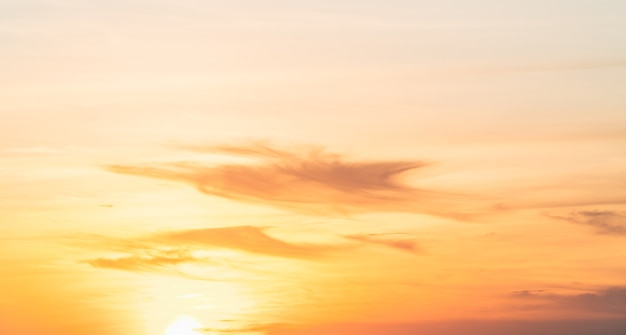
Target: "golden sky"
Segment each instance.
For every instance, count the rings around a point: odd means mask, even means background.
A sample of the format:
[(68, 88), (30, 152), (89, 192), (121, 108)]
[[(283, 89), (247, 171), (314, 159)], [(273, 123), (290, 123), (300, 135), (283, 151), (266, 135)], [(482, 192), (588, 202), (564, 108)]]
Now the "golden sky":
[(41, 335), (409, 335), (573, 335), (626, 334), (626, 2), (614, 0), (442, 0), (201, 1), (197, 0), (0, 0), (0, 334)]

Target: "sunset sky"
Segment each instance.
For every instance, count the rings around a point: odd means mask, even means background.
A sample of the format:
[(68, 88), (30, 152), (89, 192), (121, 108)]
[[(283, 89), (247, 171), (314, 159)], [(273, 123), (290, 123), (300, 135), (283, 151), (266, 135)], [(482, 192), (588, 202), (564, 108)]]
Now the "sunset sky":
[(0, 335), (626, 335), (626, 0), (315, 0), (0, 0)]

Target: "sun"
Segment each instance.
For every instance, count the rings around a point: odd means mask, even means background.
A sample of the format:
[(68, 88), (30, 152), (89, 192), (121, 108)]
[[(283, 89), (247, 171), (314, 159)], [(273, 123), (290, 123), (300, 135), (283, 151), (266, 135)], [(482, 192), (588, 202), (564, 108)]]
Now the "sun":
[(201, 335), (202, 333), (197, 330), (203, 326), (195, 319), (191, 317), (187, 316), (180, 316), (170, 324), (165, 331), (164, 335)]

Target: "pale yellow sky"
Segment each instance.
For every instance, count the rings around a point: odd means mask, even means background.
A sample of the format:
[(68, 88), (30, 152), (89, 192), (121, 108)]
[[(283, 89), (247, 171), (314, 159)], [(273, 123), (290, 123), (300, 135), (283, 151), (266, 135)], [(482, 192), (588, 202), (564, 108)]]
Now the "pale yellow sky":
[(484, 0), (406, 1), (105, 1), (0, 0), (0, 194), (0, 334), (133, 335), (261, 334), (266, 335), (343, 334), (400, 335), (400, 322), (417, 334), (437, 327), (439, 335), (562, 334), (577, 335), (594, 328), (615, 335), (626, 329), (626, 176), (626, 7), (622, 1), (488, 1)]

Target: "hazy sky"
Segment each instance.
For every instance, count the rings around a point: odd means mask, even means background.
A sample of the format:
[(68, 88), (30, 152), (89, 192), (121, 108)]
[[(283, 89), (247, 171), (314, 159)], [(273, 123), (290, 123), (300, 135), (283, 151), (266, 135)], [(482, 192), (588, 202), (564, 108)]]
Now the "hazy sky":
[(621, 335), (626, 333), (626, 2), (619, 0), (440, 0), (201, 1), (197, 0), (0, 0), (0, 333), (27, 335), (346, 335), (549, 335)]

